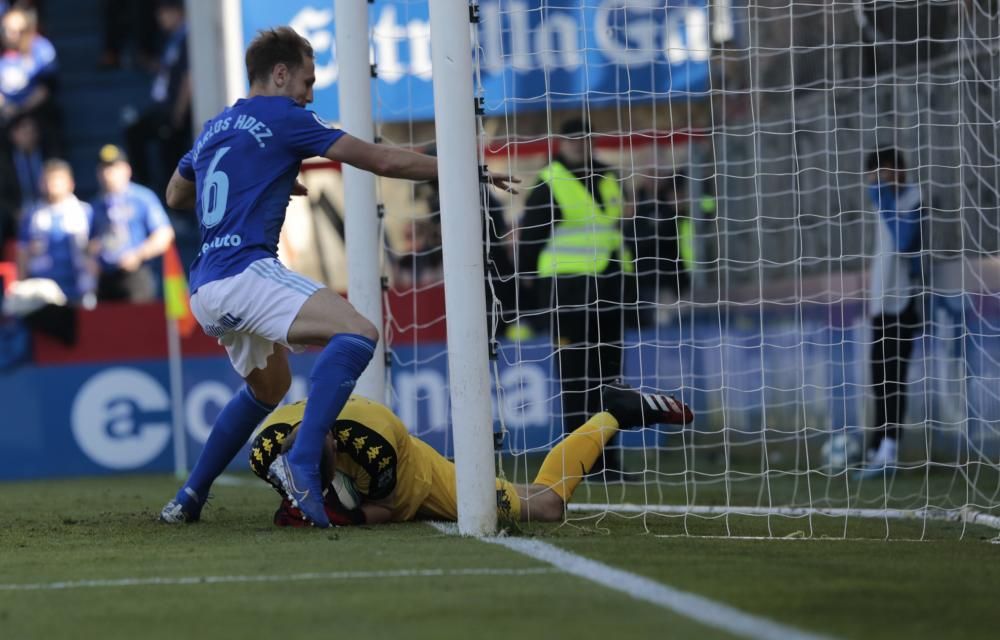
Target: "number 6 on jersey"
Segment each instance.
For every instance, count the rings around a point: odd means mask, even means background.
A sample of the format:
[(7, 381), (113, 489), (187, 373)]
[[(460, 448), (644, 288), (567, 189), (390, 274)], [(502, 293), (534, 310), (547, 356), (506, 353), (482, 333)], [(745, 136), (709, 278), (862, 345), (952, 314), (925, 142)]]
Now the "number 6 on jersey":
[(217, 151), (210, 164), (202, 188), (202, 223), (207, 228), (213, 227), (220, 223), (225, 213), (227, 204), (229, 188), (229, 176), (223, 171), (216, 171), (216, 167), (224, 155), (229, 151), (231, 147), (223, 147)]

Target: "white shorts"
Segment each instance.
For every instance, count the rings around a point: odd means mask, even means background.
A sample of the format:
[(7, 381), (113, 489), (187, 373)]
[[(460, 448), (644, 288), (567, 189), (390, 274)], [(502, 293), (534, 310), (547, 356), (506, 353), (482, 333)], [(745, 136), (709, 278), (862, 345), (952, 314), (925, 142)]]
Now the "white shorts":
[(310, 279), (289, 270), (276, 259), (266, 258), (251, 263), (242, 273), (202, 285), (191, 298), (191, 310), (207, 335), (217, 338), (226, 349), (234, 369), (244, 378), (255, 369), (264, 368), (268, 358), (273, 352), (275, 343), (286, 346), (297, 352), (303, 348), (287, 343), (288, 331), (306, 300), (323, 286)]

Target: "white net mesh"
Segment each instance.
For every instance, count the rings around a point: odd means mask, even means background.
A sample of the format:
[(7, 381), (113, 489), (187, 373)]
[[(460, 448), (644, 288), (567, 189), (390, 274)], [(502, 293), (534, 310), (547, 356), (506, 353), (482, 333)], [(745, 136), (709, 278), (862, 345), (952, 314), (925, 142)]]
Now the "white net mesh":
[[(1000, 289), (1000, 163), (1000, 18), (995, 0), (949, 2), (701, 0), (479, 0), (475, 36), (484, 164), (523, 179), (521, 194), (484, 193), (495, 381), (496, 430), (505, 434), (500, 459), (509, 480), (531, 483), (544, 456), (572, 429), (603, 408), (600, 389), (619, 375), (632, 387), (673, 393), (696, 410), (694, 425), (628, 430), (611, 442), (606, 463), (619, 472), (593, 475), (577, 489), (565, 520), (568, 525), (605, 528), (626, 517), (661, 535), (923, 537), (966, 535), (972, 521), (997, 523), (1000, 512), (1000, 309), (994, 293)], [(390, 400), (412, 431), (451, 456), (438, 198), (433, 186), (380, 181), (385, 220)], [(379, 0), (371, 8), (378, 136), (385, 142), (424, 150), (432, 144), (427, 8), (425, 0)], [(539, 174), (558, 159), (603, 203), (621, 196), (620, 245), (587, 276), (543, 264), (562, 231), (555, 193)], [(879, 167), (903, 163), (905, 188), (892, 189), (895, 208), (874, 206), (868, 159), (879, 148)], [(886, 432), (900, 444), (886, 472), (860, 477), (869, 447)], [(333, 185), (326, 219), (337, 228), (338, 188)]]
[[(516, 231), (496, 237), (515, 267), (494, 283), (498, 408), (507, 433), (505, 461), (516, 481), (530, 482), (542, 455), (570, 429), (601, 408), (600, 388), (619, 374), (633, 387), (673, 392), (697, 411), (694, 426), (626, 432), (611, 442), (608, 464), (624, 473), (595, 476), (578, 489), (566, 521), (586, 525), (615, 513), (641, 518), (649, 529), (664, 534), (924, 537), (935, 530), (923, 517), (1000, 513), (1000, 419), (995, 256), (1000, 244), (997, 212), (1000, 18), (992, 2), (632, 2), (481, 1), (477, 58), (485, 109), (485, 156), (492, 170), (522, 176), (526, 189), (505, 207)], [(555, 240), (566, 232), (559, 199), (538, 172), (558, 159), (601, 201), (601, 176), (613, 176), (624, 200), (621, 228), (627, 251), (587, 270), (546, 265), (546, 254), (573, 254)], [(880, 169), (905, 168), (888, 201), (876, 210), (867, 163), (877, 149)], [(879, 461), (865, 460), (881, 445), (888, 472), (860, 475)], [(899, 445), (897, 454), (877, 442), (886, 434)]]

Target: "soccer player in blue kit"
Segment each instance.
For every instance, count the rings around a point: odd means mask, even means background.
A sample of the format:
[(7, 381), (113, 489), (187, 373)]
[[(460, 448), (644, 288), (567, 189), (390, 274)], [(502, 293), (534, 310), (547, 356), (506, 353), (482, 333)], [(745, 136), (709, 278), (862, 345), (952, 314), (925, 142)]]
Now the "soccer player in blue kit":
[[(387, 177), (420, 180), (437, 179), (437, 161), (433, 157), (359, 140), (327, 124), (304, 106), (312, 102), (315, 77), (314, 55), (310, 43), (289, 27), (280, 27), (259, 32), (245, 52), (250, 94), (205, 123), (191, 150), (182, 158), (167, 187), (167, 202), (172, 208), (196, 210), (202, 234), (202, 247), (190, 270), (191, 309), (206, 334), (217, 337), (246, 383), (221, 411), (200, 456), (186, 483), (161, 511), (160, 520), (169, 523), (197, 522), (211, 485), (246, 442), (258, 424), (276, 407), (288, 390), (291, 380), (286, 348), (300, 351), (303, 344), (323, 347), (310, 375), (310, 400), (293, 447), (270, 465), (269, 473), (316, 527), (330, 526), (324, 506), (319, 467), (326, 435), (373, 355), (379, 331), (337, 293), (287, 269), (276, 259), (278, 239), (289, 197), (306, 193), (297, 181), (301, 160), (318, 155)], [(509, 178), (487, 175), (495, 186), (509, 189)]]

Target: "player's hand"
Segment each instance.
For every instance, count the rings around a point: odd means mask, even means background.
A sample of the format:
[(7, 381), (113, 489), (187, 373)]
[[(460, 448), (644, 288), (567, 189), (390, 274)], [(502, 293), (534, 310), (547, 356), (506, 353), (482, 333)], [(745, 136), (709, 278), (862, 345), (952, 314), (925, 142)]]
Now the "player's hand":
[(497, 174), (487, 171), (484, 176), (487, 181), (495, 187), (509, 192), (513, 194), (518, 194), (517, 189), (512, 185), (521, 183), (521, 179), (517, 177)]
[(307, 196), (309, 192), (307, 187), (302, 183), (300, 181), (296, 180), (292, 188), (291, 195), (294, 196)]
[(349, 509), (340, 502), (335, 491), (331, 489), (324, 495), (324, 504), (326, 513), (330, 521), (333, 526), (348, 526), (365, 524), (365, 515), (361, 508)]

